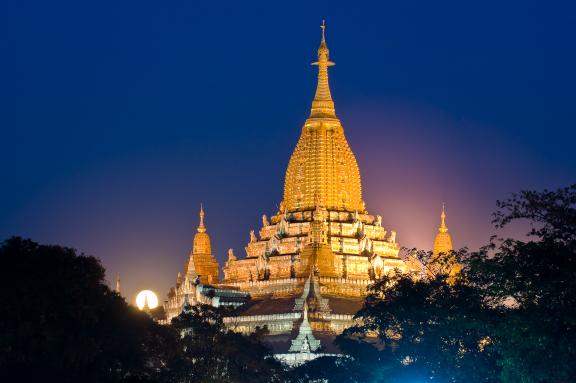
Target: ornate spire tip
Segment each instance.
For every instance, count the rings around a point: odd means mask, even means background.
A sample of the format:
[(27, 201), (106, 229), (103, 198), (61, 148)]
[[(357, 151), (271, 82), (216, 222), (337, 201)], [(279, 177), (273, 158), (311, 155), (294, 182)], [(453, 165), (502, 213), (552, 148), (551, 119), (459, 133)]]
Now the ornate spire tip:
[(445, 203), (443, 203), (442, 206), (441, 221), (441, 225), (439, 229), (440, 232), (447, 232), (448, 230), (445, 223), (446, 216), (445, 209)]
[(205, 214), (204, 212), (202, 202), (201, 204), (200, 211), (199, 216), (200, 214), (200, 221), (199, 225), (197, 229), (198, 232), (205, 232), (206, 230), (204, 223), (204, 218)]
[(332, 61), (329, 60), (329, 50), (326, 43), (325, 36), (325, 22), (323, 19), (321, 27), (322, 35), (321, 43), (317, 51), (317, 61), (311, 64), (318, 66), (318, 81), (315, 96), (312, 105), (310, 117), (315, 118), (336, 118), (334, 104), (331, 96), (328, 79), (328, 67), (335, 65)]

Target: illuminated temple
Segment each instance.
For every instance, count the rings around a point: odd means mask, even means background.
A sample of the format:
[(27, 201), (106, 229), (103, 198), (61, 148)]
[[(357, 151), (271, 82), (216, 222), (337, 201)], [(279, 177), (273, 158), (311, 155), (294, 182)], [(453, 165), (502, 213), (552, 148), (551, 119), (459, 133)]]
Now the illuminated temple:
[[(200, 224), (193, 242), (193, 247), (183, 275), (179, 275), (176, 286), (171, 290), (164, 306), (167, 322), (180, 313), (185, 304), (203, 303), (238, 307), (238, 315), (225, 319), (226, 326), (236, 331), (248, 333), (266, 325), (270, 333), (267, 340), (281, 360), (296, 364), (320, 355), (337, 353), (332, 344), (334, 336), (353, 323), (353, 316), (361, 307), (367, 286), (375, 279), (390, 271), (419, 272), (416, 267), (404, 262), (400, 257), (395, 231), (384, 227), (382, 217), (368, 212), (362, 197), (361, 176), (355, 156), (348, 144), (342, 124), (337, 116), (329, 85), (328, 69), (335, 64), (330, 59), (323, 26), (321, 42), (317, 52), (318, 81), (309, 116), (303, 124), (301, 134), (286, 169), (283, 199), (277, 212), (269, 217), (263, 214), (260, 230), (250, 232), (245, 257), (237, 257), (230, 248), (223, 270), (223, 278), (219, 279), (218, 266), (211, 252), (210, 240), (204, 224), (204, 211), (200, 212)], [(446, 234), (440, 240), (446, 245)]]
[(356, 159), (348, 144), (343, 127), (337, 116), (329, 85), (328, 69), (332, 65), (322, 26), (322, 38), (317, 54), (318, 82), (309, 117), (304, 123), (299, 140), (290, 159), (285, 175), (284, 194), (279, 211), (270, 217), (262, 216), (262, 226), (257, 232), (251, 231), (245, 258), (239, 259), (231, 255), (223, 267), (224, 275), (223, 284), (250, 293), (251, 299), (239, 316), (227, 318), (226, 324), (237, 331), (251, 332), (258, 326), (267, 326), (270, 332), (268, 339), (273, 348), (287, 360), (302, 357), (293, 355), (299, 350), (314, 352), (320, 350), (331, 350), (333, 336), (352, 324), (353, 316), (361, 306), (366, 287), (377, 277), (392, 270), (407, 271), (407, 266), (398, 256), (399, 246), (396, 242), (396, 233), (383, 227), (381, 216), (368, 213), (362, 198), (361, 178)]

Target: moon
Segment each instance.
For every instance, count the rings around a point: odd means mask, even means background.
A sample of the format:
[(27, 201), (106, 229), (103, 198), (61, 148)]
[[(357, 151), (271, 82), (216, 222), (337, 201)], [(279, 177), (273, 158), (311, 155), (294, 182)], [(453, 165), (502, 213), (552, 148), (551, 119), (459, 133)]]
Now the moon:
[(138, 294), (136, 298), (136, 303), (137, 307), (141, 310), (143, 310), (146, 302), (147, 306), (151, 309), (157, 308), (158, 304), (158, 300), (157, 296), (153, 291), (149, 290), (143, 290), (138, 293)]

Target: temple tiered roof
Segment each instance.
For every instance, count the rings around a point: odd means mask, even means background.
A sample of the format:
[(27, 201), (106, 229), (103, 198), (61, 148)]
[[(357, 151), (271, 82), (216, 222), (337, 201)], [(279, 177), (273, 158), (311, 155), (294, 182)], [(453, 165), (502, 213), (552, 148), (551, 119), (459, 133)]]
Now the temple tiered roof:
[(316, 339), (313, 334), (308, 319), (308, 307), (305, 303), (302, 315), (302, 321), (299, 327), (298, 335), (292, 342), (289, 352), (294, 352), (309, 353), (318, 350), (321, 346), (320, 340)]

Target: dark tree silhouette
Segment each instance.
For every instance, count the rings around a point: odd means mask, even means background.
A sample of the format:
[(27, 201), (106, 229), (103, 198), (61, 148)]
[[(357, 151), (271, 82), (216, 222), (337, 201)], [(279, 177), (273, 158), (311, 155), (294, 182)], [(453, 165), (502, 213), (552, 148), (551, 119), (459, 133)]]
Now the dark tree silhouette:
[[(396, 274), (384, 277), (370, 286), (364, 307), (355, 315), (362, 323), (349, 329), (342, 336), (362, 339), (374, 343), (373, 351), (379, 354), (379, 359), (387, 360), (388, 364), (372, 363), (364, 368), (371, 370), (381, 370), (379, 382), (402, 382), (409, 378), (432, 379), (443, 382), (496, 382), (498, 369), (488, 341), (494, 319), (499, 315), (485, 306), (478, 291), (459, 282), (448, 284), (445, 275), (417, 280), (409, 276)], [(365, 358), (355, 357), (361, 361)]]
[(196, 305), (190, 307), (172, 321), (172, 327), (178, 331), (181, 335), (180, 347), (182, 351), (167, 367), (167, 373), (170, 377), (168, 381), (181, 382), (278, 382), (283, 381), (284, 368), (281, 363), (274, 359), (269, 348), (261, 343), (261, 337), (268, 332), (263, 328), (248, 336), (226, 329), (223, 322), (223, 317), (231, 312), (224, 308), (217, 308), (207, 305)]
[(504, 310), (506, 314), (493, 335), (494, 345), (500, 356), (500, 363), (503, 369), (501, 377), (503, 382), (571, 382), (576, 381), (576, 302), (576, 185), (553, 191), (525, 191), (497, 203), (500, 211), (496, 213), (494, 222), (497, 227), (503, 227), (518, 220), (530, 223), (529, 240), (505, 239), (494, 239), (488, 246), (472, 256), (467, 272), (470, 283), (480, 288), (485, 299)]
[[(321, 358), (296, 368), (287, 375), (284, 367), (272, 357), (271, 351), (260, 342), (266, 329), (247, 336), (226, 330), (222, 318), (229, 314), (222, 309), (201, 305), (189, 307), (168, 326), (158, 326), (149, 316), (126, 304), (125, 300), (108, 288), (104, 280), (104, 270), (97, 259), (79, 254), (70, 248), (42, 245), (15, 237), (0, 244), (0, 381), (118, 382), (123, 381), (196, 382), (366, 382), (396, 383), (431, 379), (441, 382), (563, 383), (576, 381), (576, 185), (554, 191), (522, 192), (498, 203), (494, 223), (499, 228), (519, 220), (527, 221), (531, 226), (528, 239), (492, 239), (489, 245), (471, 254), (465, 249), (433, 261), (438, 264), (428, 276), (418, 280), (406, 275), (388, 275), (371, 285), (364, 306), (357, 315), (358, 323), (336, 339), (336, 344), (346, 355), (339, 358)], [(459, 276), (448, 275), (456, 259), (464, 266)]]
[(169, 328), (162, 328), (154, 323), (148, 316), (127, 305), (124, 299), (108, 288), (104, 280), (105, 272), (98, 260), (91, 256), (78, 255), (73, 249), (57, 246), (43, 246), (28, 240), (15, 237), (7, 240), (0, 246), (0, 289), (2, 296), (0, 307), (0, 375), (6, 378), (12, 377), (12, 381), (100, 382), (151, 379), (171, 338)]
[[(347, 350), (348, 354), (366, 370), (387, 369), (372, 381), (395, 382), (418, 377), (423, 380), (433, 379), (444, 382), (564, 383), (576, 381), (576, 329), (576, 185), (552, 191), (525, 191), (497, 203), (499, 210), (495, 215), (494, 225), (500, 228), (519, 220), (529, 222), (529, 240), (491, 238), (490, 244), (476, 252), (469, 253), (464, 249), (452, 254), (463, 263), (464, 268), (454, 283), (447, 283), (447, 276), (441, 272), (417, 281), (407, 276), (386, 276), (372, 285), (364, 306), (357, 316), (362, 322), (344, 333), (339, 339), (363, 341)], [(360, 345), (373, 344), (370, 350), (359, 353)]]

